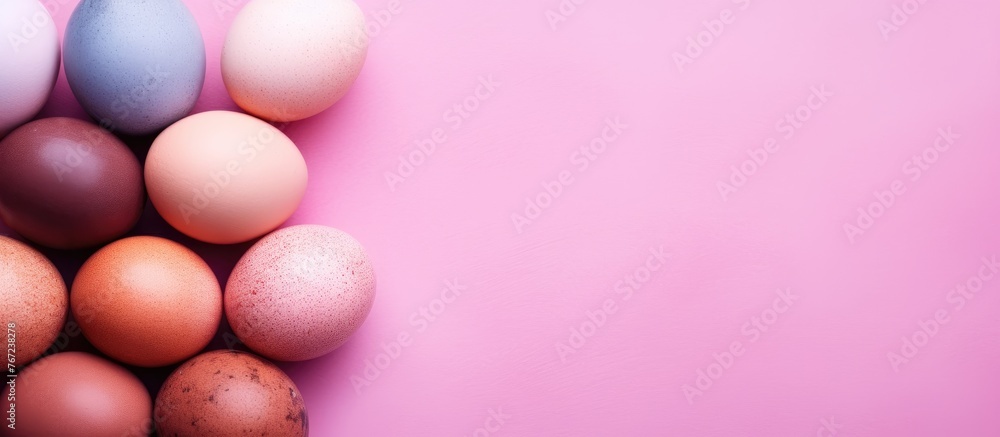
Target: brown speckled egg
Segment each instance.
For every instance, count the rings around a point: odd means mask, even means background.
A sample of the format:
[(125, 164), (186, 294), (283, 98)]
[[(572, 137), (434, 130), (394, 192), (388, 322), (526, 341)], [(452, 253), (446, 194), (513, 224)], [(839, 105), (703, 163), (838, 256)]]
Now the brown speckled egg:
[(127, 370), (105, 359), (81, 352), (62, 352), (39, 360), (23, 370), (16, 381), (16, 431), (11, 435), (38, 436), (119, 437), (148, 435), (152, 427), (151, 413), (152, 399), (141, 381)]
[(26, 245), (10, 238), (0, 236), (0, 318), (8, 332), (8, 341), (13, 330), (15, 345), (15, 365), (22, 366), (40, 356), (55, 340), (65, 320), (68, 303), (67, 290), (62, 278), (54, 266), (45, 256)]
[(283, 229), (270, 234), (251, 247), (236, 266), (226, 286), (225, 305), (227, 317), (237, 337), (253, 350), (269, 358), (284, 361), (298, 361), (311, 359), (327, 354), (342, 345), (362, 325), (374, 302), (376, 279), (372, 263), (360, 243), (345, 232), (330, 227), (315, 225), (301, 225)]
[(104, 247), (87, 260), (74, 281), (70, 297), (71, 309), (85, 336), (96, 347), (109, 356), (125, 363), (147, 367), (165, 366), (192, 357), (206, 346), (215, 334), (221, 321), (222, 299), (219, 283), (209, 266), (194, 252), (179, 244), (162, 238), (144, 236), (124, 239)]
[(183, 437), (207, 436), (224, 437), (247, 436), (273, 436), (292, 437), (308, 435), (308, 416), (304, 401), (294, 382), (275, 365), (252, 354), (236, 351), (220, 350), (202, 354), (183, 364), (168, 377), (156, 398), (154, 416), (159, 435)]

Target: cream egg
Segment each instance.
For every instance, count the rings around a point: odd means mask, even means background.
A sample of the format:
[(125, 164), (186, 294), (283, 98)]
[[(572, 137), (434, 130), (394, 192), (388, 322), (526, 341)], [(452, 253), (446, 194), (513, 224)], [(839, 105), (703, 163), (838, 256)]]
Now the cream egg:
[(251, 0), (236, 16), (225, 40), (221, 62), (223, 79), (230, 96), (244, 110), (265, 119), (275, 121), (296, 121), (316, 115), (333, 105), (346, 94), (360, 74), (367, 55), (369, 39), (365, 31), (365, 19), (360, 7), (351, 0)]

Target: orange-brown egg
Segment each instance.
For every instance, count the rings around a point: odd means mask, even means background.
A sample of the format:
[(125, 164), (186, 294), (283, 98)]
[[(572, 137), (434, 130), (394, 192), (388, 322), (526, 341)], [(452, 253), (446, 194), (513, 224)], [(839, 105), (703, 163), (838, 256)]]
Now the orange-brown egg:
[(308, 417), (304, 401), (294, 382), (275, 365), (252, 354), (235, 351), (220, 350), (199, 355), (179, 367), (166, 380), (155, 400), (154, 419), (160, 436), (278, 436), (295, 437), (308, 435)]
[(194, 252), (179, 244), (162, 238), (145, 236), (124, 239), (106, 246), (87, 260), (74, 281), (70, 298), (71, 307), (84, 335), (94, 346), (114, 359), (137, 366), (154, 367), (172, 364), (194, 356), (208, 344), (218, 329), (222, 314), (222, 296), (219, 283), (209, 266)]
[(68, 303), (67, 292), (64, 281), (55, 267), (45, 256), (21, 242), (0, 235), (0, 318), (7, 330), (8, 350), (13, 344), (15, 363), (17, 367), (26, 364), (38, 357), (49, 347), (59, 334), (65, 320)]
[(80, 352), (63, 352), (46, 357), (25, 368), (17, 378), (15, 406), (16, 415), (15, 428), (11, 435), (18, 436), (70, 436), (91, 437), (120, 436), (147, 436), (152, 427), (151, 412), (152, 403), (150, 395), (140, 380), (126, 369), (103, 358)]

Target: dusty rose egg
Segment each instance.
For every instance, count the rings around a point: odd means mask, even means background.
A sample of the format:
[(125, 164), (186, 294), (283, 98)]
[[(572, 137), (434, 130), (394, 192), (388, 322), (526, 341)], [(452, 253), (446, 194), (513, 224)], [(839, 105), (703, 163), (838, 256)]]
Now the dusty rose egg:
[(267, 120), (280, 121), (293, 121), (311, 117), (330, 107), (345, 95), (360, 73), (366, 58), (369, 40), (365, 32), (365, 18), (360, 8), (351, 0), (252, 0), (242, 9), (233, 22), (223, 47), (221, 65), (224, 82), (233, 100), (244, 110)]
[(342, 345), (362, 325), (374, 302), (376, 279), (372, 264), (360, 243), (345, 232), (330, 227), (315, 225), (299, 225), (279, 230), (261, 239), (239, 261), (228, 281), (224, 298), (227, 318), (237, 337), (253, 350), (269, 358), (284, 361), (308, 360), (327, 354)]
[(23, 365), (37, 358), (50, 346), (57, 336), (65, 320), (68, 304), (67, 290), (62, 278), (56, 268), (45, 256), (24, 244), (0, 235), (0, 316), (8, 331), (8, 341), (13, 330), (16, 349), (14, 354), (16, 366)]
[(12, 435), (35, 436), (67, 436), (90, 437), (125, 436), (146, 436), (152, 428), (151, 416), (152, 402), (149, 394), (141, 381), (127, 370), (107, 360), (82, 352), (63, 352), (46, 357), (25, 368), (18, 377), (16, 384), (16, 431)]
[(308, 417), (304, 401), (298, 389), (291, 379), (275, 365), (249, 353), (234, 351), (213, 351), (198, 356), (184, 363), (168, 377), (156, 398), (154, 413), (159, 436), (214, 436), (218, 437), (255, 436), (275, 436), (292, 437), (308, 435)]
[(97, 348), (114, 359), (137, 366), (154, 367), (176, 363), (195, 355), (208, 344), (216, 332), (221, 321), (222, 299), (219, 283), (209, 266), (195, 253), (179, 244), (162, 238), (144, 236), (122, 239), (103, 248), (85, 262), (74, 281), (70, 297), (73, 314), (86, 338)]
[(159, 213), (175, 228), (193, 238), (214, 244), (230, 244), (248, 241), (274, 230), (293, 214), (304, 195), (308, 177), (305, 161), (294, 143), (278, 129), (260, 120), (245, 114), (225, 111), (211, 111), (190, 116), (169, 127), (158, 136), (151, 147), (146, 161), (145, 174), (149, 197)]

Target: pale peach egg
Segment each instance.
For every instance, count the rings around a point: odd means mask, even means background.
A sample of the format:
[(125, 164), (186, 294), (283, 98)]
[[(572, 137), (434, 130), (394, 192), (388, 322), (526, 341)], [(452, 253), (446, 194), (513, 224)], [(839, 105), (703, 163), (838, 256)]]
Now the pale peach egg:
[(257, 238), (277, 228), (293, 214), (304, 196), (308, 175), (305, 161), (295, 144), (277, 128), (246, 114), (226, 111), (211, 111), (190, 116), (175, 123), (160, 134), (151, 146), (145, 165), (145, 179), (149, 197), (157, 210), (170, 225), (193, 238), (214, 244), (234, 244)]

